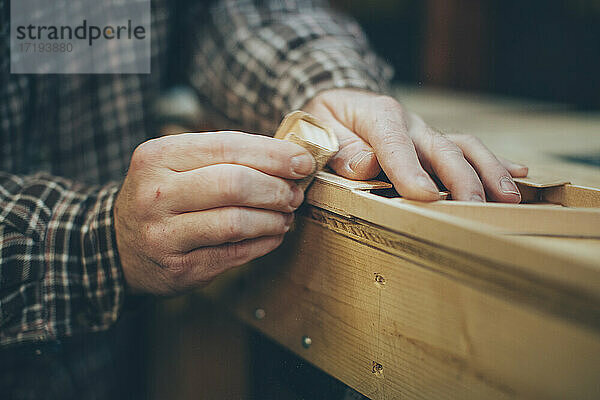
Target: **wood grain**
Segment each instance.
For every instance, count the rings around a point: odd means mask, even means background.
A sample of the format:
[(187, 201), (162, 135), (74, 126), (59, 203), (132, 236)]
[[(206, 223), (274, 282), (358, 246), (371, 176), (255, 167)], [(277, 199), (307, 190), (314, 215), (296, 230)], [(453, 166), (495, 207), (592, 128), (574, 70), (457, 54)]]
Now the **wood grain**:
[[(530, 296), (540, 295), (539, 288), (487, 276), (488, 285), (482, 285), (480, 279), (458, 274), (446, 274), (429, 266), (434, 263), (426, 249), (408, 260), (355, 237), (350, 229), (344, 233), (329, 228), (322, 219), (311, 217), (309, 212), (285, 246), (244, 274), (244, 287), (237, 286), (222, 299), (244, 320), (320, 368), (372, 398), (539, 398), (592, 397), (599, 392), (597, 373), (600, 369), (600, 343), (597, 325), (585, 325), (586, 318), (597, 319), (597, 304), (579, 304), (580, 321), (571, 321), (565, 317), (577, 307), (575, 300), (558, 313), (554, 306), (541, 301), (523, 301)], [(261, 321), (254, 318), (254, 308), (263, 308), (267, 315)], [(313, 345), (308, 349), (303, 348), (301, 338), (310, 335)], [(377, 227), (370, 227), (387, 235), (397, 235)], [(556, 298), (558, 293), (550, 293), (547, 298)], [(563, 295), (563, 301), (568, 302), (568, 295)], [(374, 365), (382, 367), (374, 372)], [(470, 260), (475, 266), (479, 260)]]

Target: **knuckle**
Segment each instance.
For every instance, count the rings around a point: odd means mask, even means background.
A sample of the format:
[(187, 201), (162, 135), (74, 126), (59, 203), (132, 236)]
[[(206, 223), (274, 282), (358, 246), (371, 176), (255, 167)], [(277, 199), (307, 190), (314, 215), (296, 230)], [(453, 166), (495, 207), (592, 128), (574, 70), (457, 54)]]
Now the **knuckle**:
[(284, 232), (287, 230), (288, 218), (285, 213), (280, 213), (279, 216), (277, 224), (277, 228), (278, 232)]
[(263, 156), (264, 163), (274, 170), (283, 173), (289, 173), (291, 163), (292, 155), (294, 151), (294, 148), (286, 145), (289, 143), (281, 141), (284, 143), (276, 143), (265, 148)]
[(232, 243), (225, 245), (226, 258), (228, 258), (234, 266), (240, 265), (248, 261), (250, 254), (250, 248), (248, 243), (239, 242), (241, 243)]
[(463, 157), (463, 153), (461, 149), (453, 142), (445, 137), (439, 134), (432, 143), (434, 153), (452, 156), (458, 156)]
[(208, 143), (209, 151), (213, 157), (219, 159), (224, 160), (228, 160), (232, 162), (236, 161), (232, 158), (235, 156), (235, 152), (231, 151), (230, 144), (235, 142), (235, 137), (231, 137), (236, 133), (228, 132), (220, 132), (210, 136), (210, 139)]
[(164, 235), (162, 231), (156, 225), (152, 224), (142, 224), (141, 238), (143, 243), (150, 248), (157, 250), (161, 248), (162, 246)]
[(477, 146), (481, 146), (482, 144), (481, 140), (476, 136), (469, 134), (465, 134), (460, 136), (462, 142), (463, 142), (470, 145)]
[(164, 199), (169, 198), (169, 194), (172, 190), (169, 185), (165, 182), (150, 184), (152, 183), (142, 182), (133, 190), (132, 203), (132, 211), (142, 219), (148, 219), (150, 216), (159, 214), (164, 206), (159, 206), (159, 202), (163, 202)]
[(148, 211), (153, 211), (152, 202), (152, 197), (149, 190), (144, 187), (138, 187), (132, 199), (131, 198), (131, 203), (133, 206), (130, 210), (137, 218), (146, 219), (149, 215)]
[(162, 260), (161, 264), (163, 268), (168, 285), (174, 288), (181, 288), (187, 280), (188, 271), (192, 268), (192, 259), (186, 253), (167, 257)]
[(217, 184), (218, 186), (218, 191), (223, 201), (230, 202), (241, 202), (243, 199), (244, 186), (246, 178), (244, 169), (231, 165), (225, 166), (225, 165), (220, 168)]
[(137, 146), (132, 155), (131, 161), (132, 167), (141, 167), (148, 163), (155, 161), (162, 153), (164, 146), (161, 139), (154, 139), (144, 142)]
[(286, 184), (278, 184), (274, 192), (274, 206), (280, 209), (287, 208), (290, 204), (290, 199), (291, 195), (290, 194), (291, 188)]
[(245, 216), (242, 210), (239, 208), (233, 207), (235, 208), (230, 208), (227, 212), (226, 222), (223, 227), (223, 237), (224, 241), (229, 241), (236, 240), (241, 238), (244, 224), (245, 220)]
[(340, 150), (355, 147), (357, 148), (362, 147), (363, 143), (361, 139), (358, 136), (354, 135), (350, 135), (350, 136), (339, 139), (339, 146)]
[(406, 134), (391, 130), (387, 130), (389, 131), (384, 131), (382, 138), (382, 142), (384, 146), (391, 148), (398, 147), (413, 147), (414, 145), (411, 138)]
[(387, 111), (388, 110), (402, 110), (402, 107), (398, 101), (394, 98), (390, 96), (386, 95), (379, 95), (381, 96), (377, 96), (374, 100), (374, 103), (380, 108)]

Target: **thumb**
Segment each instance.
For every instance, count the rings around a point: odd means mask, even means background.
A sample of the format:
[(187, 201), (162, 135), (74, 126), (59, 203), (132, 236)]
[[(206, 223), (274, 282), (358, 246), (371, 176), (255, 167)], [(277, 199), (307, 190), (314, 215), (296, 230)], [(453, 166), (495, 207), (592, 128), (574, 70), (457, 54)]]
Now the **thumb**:
[(321, 118), (324, 124), (332, 128), (338, 139), (340, 148), (337, 154), (329, 161), (329, 165), (336, 173), (349, 179), (360, 180), (366, 180), (374, 178), (380, 173), (381, 169), (374, 151), (372, 147), (356, 134), (347, 128), (334, 118), (330, 117), (328, 118)]

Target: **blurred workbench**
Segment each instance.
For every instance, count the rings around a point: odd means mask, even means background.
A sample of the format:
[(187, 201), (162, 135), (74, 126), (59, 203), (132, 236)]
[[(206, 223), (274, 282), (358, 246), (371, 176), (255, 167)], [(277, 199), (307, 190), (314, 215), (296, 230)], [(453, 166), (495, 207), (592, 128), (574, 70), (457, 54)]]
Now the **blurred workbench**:
[[(400, 87), (394, 92), (406, 107), (418, 113), (430, 124), (446, 132), (461, 132), (477, 136), (498, 155), (529, 166), (531, 175), (551, 177), (585, 186), (600, 187), (600, 167), (593, 165), (600, 155), (600, 113), (573, 113), (565, 105), (540, 103), (431, 89)], [(159, 304), (150, 322), (154, 363), (150, 368), (151, 398), (255, 398), (257, 385), (251, 382), (261, 368), (251, 349), (256, 343), (243, 337), (256, 337), (248, 328), (221, 311), (225, 309), (223, 302), (215, 304), (212, 310), (195, 294)], [(401, 387), (394, 393), (407, 393), (411, 397), (442, 394), (444, 387), (440, 382), (448, 371), (457, 370), (456, 382), (446, 387), (462, 390), (456, 393), (511, 398), (538, 392), (526, 382), (519, 383), (517, 389), (472, 370), (468, 360), (472, 357), (477, 358), (483, 342), (472, 342), (480, 329), (487, 330), (481, 324), (468, 327), (467, 314), (486, 315), (481, 306), (497, 307), (507, 321), (513, 322), (510, 310), (515, 313), (515, 320), (528, 326), (527, 331), (534, 334), (542, 322), (560, 330), (569, 325), (554, 325), (558, 320), (547, 321), (535, 312), (529, 316), (522, 314), (518, 306), (501, 305), (494, 299), (482, 300), (478, 296), (487, 296), (484, 289), (479, 295), (469, 289), (454, 288), (455, 281), (424, 268), (422, 272), (424, 289), (447, 291), (447, 295), (462, 294), (466, 300), (462, 306), (460, 299), (454, 299), (447, 304), (434, 302), (436, 307), (452, 312), (464, 307), (473, 309), (457, 320), (448, 315), (449, 321), (423, 325), (423, 329), (453, 328), (457, 322), (456, 329), (470, 331), (454, 337), (451, 331), (445, 332), (450, 336), (439, 340), (456, 345), (457, 357), (453, 358), (454, 350), (428, 349), (407, 336), (406, 351), (396, 349), (398, 358), (410, 357), (413, 345), (430, 370), (431, 378), (424, 380), (415, 372), (403, 370), (400, 375), (408, 378), (406, 392)], [(350, 377), (348, 384), (366, 393), (374, 393), (374, 398), (396, 398), (383, 393), (376, 378), (357, 376), (355, 372), (345, 372), (344, 367), (355, 368), (352, 364), (341, 363), (333, 368), (326, 356), (321, 360), (335, 370), (337, 378)], [(582, 331), (572, 331), (571, 346), (581, 343), (577, 351), (583, 351), (585, 342), (597, 347), (597, 342), (588, 335), (589, 326)], [(362, 290), (356, 283), (342, 282), (352, 270), (341, 270), (340, 284), (355, 287), (364, 298), (365, 313), (370, 312), (369, 294), (375, 287)], [(261, 398), (297, 399), (303, 397), (292, 391), (286, 393), (280, 385), (275, 391), (261, 391)], [(501, 327), (503, 338), (516, 347), (527, 346), (532, 337), (510, 337), (513, 326)], [(250, 325), (269, 324), (268, 318), (285, 310), (274, 311), (257, 309), (247, 320), (255, 319)], [(301, 356), (311, 344), (297, 337), (288, 348)], [(213, 298), (228, 279), (224, 277), (207, 290)], [(335, 330), (346, 325), (352, 331), (358, 322), (347, 320), (336, 323)], [(351, 336), (341, 334), (349, 343), (339, 345), (348, 351), (355, 345)], [(317, 285), (317, 291), (329, 286), (328, 282), (313, 282), (302, 290), (310, 292), (309, 285)], [(286, 328), (270, 325), (282, 335), (298, 335)], [(311, 363), (321, 358), (314, 353), (322, 349), (318, 343), (312, 347)], [(590, 382), (585, 376), (600, 375), (600, 370), (584, 372), (580, 382)], [(372, 373), (393, 374), (391, 367), (381, 373), (374, 361)], [(419, 281), (415, 279), (408, 288), (419, 294)], [(328, 315), (317, 319), (317, 324), (323, 324), (336, 316)], [(486, 360), (491, 376), (495, 376), (493, 360)], [(387, 291), (392, 294), (394, 281), (388, 278)], [(557, 352), (568, 358), (568, 349), (557, 348)], [(324, 303), (309, 306), (318, 313)], [(285, 301), (293, 301), (294, 293), (289, 292)], [(502, 344), (489, 343), (492, 348), (502, 349)], [(570, 161), (578, 158), (587, 159), (589, 163)], [(499, 374), (506, 373), (506, 365), (497, 370)], [(514, 365), (516, 374), (525, 365)], [(437, 367), (432, 366), (439, 361), (437, 356), (445, 360)], [(594, 359), (585, 361), (592, 366), (596, 365)], [(579, 343), (577, 334), (586, 339)], [(399, 271), (413, 271), (402, 266)], [(291, 306), (288, 312), (293, 313), (296, 306)], [(378, 322), (372, 321), (369, 326), (375, 327)], [(527, 371), (534, 377), (537, 371)], [(557, 376), (556, 387), (561, 387)], [(589, 386), (583, 391), (589, 394)], [(358, 315), (348, 312), (346, 316)], [(502, 316), (490, 315), (492, 319)]]
[(445, 132), (451, 133), (458, 132), (475, 135), (497, 154), (530, 167), (530, 174), (553, 177), (586, 186), (600, 187), (600, 167), (566, 160), (573, 157), (594, 158), (597, 163), (600, 158), (600, 112), (581, 113), (570, 111), (566, 105), (522, 100), (485, 95), (469, 94), (437, 89), (423, 89), (412, 87), (397, 87), (394, 95), (409, 109), (419, 114), (431, 125)]

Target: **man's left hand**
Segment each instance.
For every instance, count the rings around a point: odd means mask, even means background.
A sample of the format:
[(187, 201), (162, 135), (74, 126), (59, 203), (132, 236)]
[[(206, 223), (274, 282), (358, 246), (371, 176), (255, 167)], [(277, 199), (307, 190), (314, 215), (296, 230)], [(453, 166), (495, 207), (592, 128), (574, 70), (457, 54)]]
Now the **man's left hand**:
[(350, 179), (366, 180), (374, 178), (382, 169), (402, 196), (409, 199), (430, 201), (439, 199), (439, 191), (431, 176), (436, 176), (451, 193), (454, 200), (473, 201), (485, 201), (486, 197), (492, 201), (520, 203), (521, 197), (512, 177), (523, 177), (527, 175), (528, 168), (497, 157), (474, 136), (466, 135), (445, 135), (429, 126), (418, 116), (408, 111), (393, 98), (355, 89), (333, 89), (319, 93), (303, 109), (316, 116), (332, 128), (339, 138), (340, 152), (328, 163), (337, 173)]

